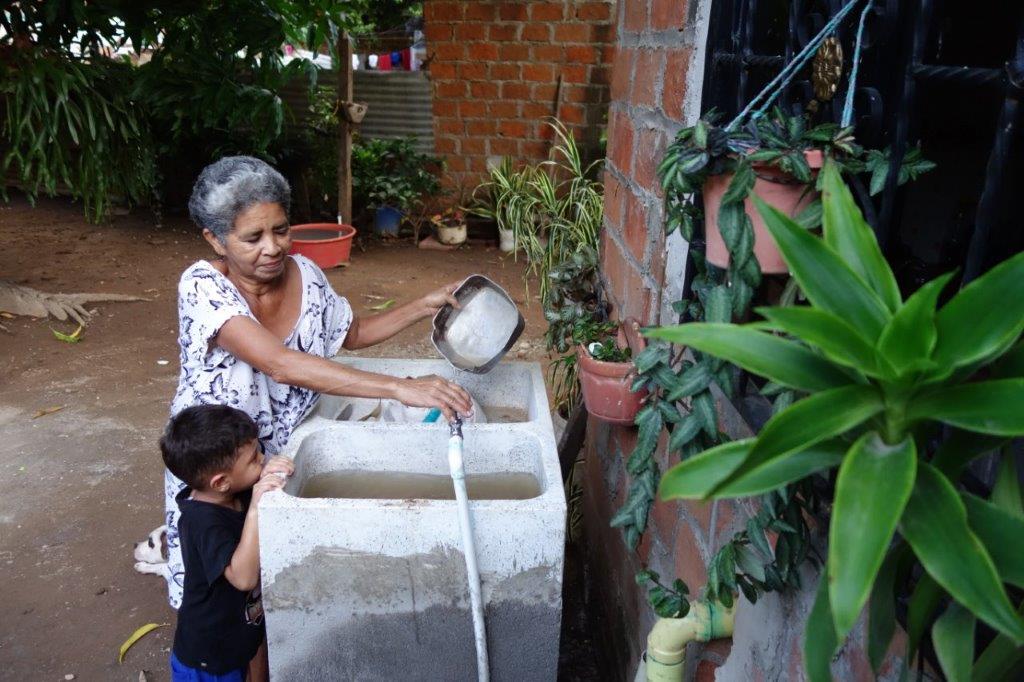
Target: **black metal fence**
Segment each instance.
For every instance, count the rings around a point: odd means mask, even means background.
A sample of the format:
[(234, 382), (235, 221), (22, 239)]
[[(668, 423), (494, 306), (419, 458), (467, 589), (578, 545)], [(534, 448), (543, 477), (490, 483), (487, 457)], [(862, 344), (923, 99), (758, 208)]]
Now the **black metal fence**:
[[(872, 198), (863, 186), (853, 188), (906, 292), (942, 272), (959, 268), (965, 282), (1024, 247), (1024, 223), (1015, 204), (1024, 189), (1024, 143), (1019, 132), (1024, 84), (1024, 3), (989, 0), (875, 0), (868, 16), (855, 95), (857, 139), (867, 146), (891, 149), (891, 171), (897, 168), (908, 148), (920, 144), (925, 155), (939, 166), (910, 185), (896, 187), (897, 172), (890, 172), (884, 191)], [(847, 0), (715, 0), (712, 6), (702, 107), (734, 115), (813, 37)], [(809, 68), (786, 89), (779, 101), (786, 108), (797, 112), (814, 98)], [(838, 93), (845, 93), (859, 8), (838, 29), (845, 60)], [(837, 97), (819, 107), (820, 119), (839, 121), (843, 98)]]

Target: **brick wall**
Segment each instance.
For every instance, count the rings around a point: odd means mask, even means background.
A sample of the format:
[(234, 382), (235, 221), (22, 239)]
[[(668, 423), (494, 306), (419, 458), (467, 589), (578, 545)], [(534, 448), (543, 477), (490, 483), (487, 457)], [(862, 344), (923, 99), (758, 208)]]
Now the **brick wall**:
[(577, 133), (577, 139), (590, 151), (597, 147), (609, 98), (614, 38), (614, 0), (512, 1), (459, 1), (425, 0), (424, 19), (433, 96), (435, 144), (437, 153), (446, 159), (451, 183), (470, 191), (486, 171), (489, 158), (507, 156), (535, 162), (547, 158), (552, 134), (542, 120), (554, 114)]
[[(669, 141), (682, 125), (686, 79), (693, 58), (696, 33), (687, 27), (697, 7), (682, 0), (622, 0), (617, 7), (617, 53), (611, 81), (605, 185), (605, 224), (601, 246), (603, 281), (616, 318), (634, 317), (646, 324), (658, 322), (663, 297), (671, 298), (665, 287), (666, 259), (663, 194), (654, 171)], [(635, 443), (636, 429), (611, 427), (591, 421), (587, 439), (585, 513), (589, 562), (595, 579), (594, 587), (610, 610), (605, 620), (612, 624), (605, 647), (617, 660), (609, 662), (625, 677), (634, 671), (655, 617), (632, 576), (645, 565), (666, 576), (681, 576), (691, 588), (700, 588), (706, 580), (704, 567), (713, 543), (730, 534), (734, 515), (729, 503), (684, 505), (658, 502), (652, 509), (646, 534), (635, 553), (626, 548), (620, 531), (608, 527), (608, 521), (625, 500), (629, 482), (624, 463)], [(728, 642), (716, 642), (695, 650), (690, 672), (702, 678), (728, 655)], [(658, 461), (663, 470), (669, 465), (662, 446)]]
[[(673, 322), (670, 304), (679, 298), (688, 245), (677, 235), (664, 239), (664, 197), (654, 172), (667, 145), (684, 123), (691, 124), (699, 113), (706, 35), (711, 0), (621, 0), (616, 9), (616, 58), (612, 74), (605, 187), (605, 224), (602, 236), (602, 278), (616, 318), (634, 317), (646, 324)], [(604, 610), (603, 647), (611, 665), (623, 679), (632, 679), (655, 617), (633, 575), (645, 565), (667, 578), (682, 577), (697, 598), (706, 583), (706, 562), (745, 523), (751, 502), (722, 501), (707, 503), (655, 502), (642, 541), (634, 553), (626, 547), (621, 532), (607, 523), (625, 501), (629, 480), (624, 463), (635, 445), (636, 428), (611, 427), (591, 419), (587, 436), (584, 506), (590, 603)], [(807, 567), (804, 591), (784, 596), (768, 595), (753, 605), (740, 600), (734, 639), (691, 645), (687, 661), (687, 680), (803, 680), (801, 645), (804, 621), (813, 601), (817, 572)], [(863, 621), (833, 667), (837, 680), (873, 680), (863, 648)], [(719, 394), (716, 404), (722, 429), (734, 438), (751, 436), (751, 430), (730, 403)], [(662, 442), (657, 457), (662, 472), (671, 465)], [(895, 679), (900, 668), (892, 663), (883, 670), (882, 679)]]

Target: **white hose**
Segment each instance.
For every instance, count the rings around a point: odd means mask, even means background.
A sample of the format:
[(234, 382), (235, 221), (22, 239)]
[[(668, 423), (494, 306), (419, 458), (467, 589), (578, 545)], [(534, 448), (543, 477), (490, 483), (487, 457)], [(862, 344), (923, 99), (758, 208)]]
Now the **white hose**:
[(461, 419), (452, 423), (448, 451), (448, 460), (455, 493), (467, 572), (467, 580), (470, 594), (477, 661), (478, 681), (485, 682), (489, 681), (489, 670), (484, 612), (477, 558), (470, 515), (468, 495), (466, 490), (463, 457), (463, 441), (461, 431)]

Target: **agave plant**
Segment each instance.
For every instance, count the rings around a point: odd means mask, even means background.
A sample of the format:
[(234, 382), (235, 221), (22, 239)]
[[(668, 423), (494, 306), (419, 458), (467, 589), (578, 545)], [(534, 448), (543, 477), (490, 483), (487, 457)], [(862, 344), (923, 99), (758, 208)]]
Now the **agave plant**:
[[(823, 170), (823, 233), (820, 238), (761, 201), (756, 204), (810, 306), (758, 308), (763, 321), (747, 324), (687, 324), (648, 330), (648, 335), (712, 354), (806, 396), (769, 420), (757, 437), (723, 444), (677, 464), (661, 479), (661, 499), (735, 498), (756, 495), (837, 467), (827, 563), (805, 635), (805, 660), (811, 680), (828, 679), (830, 658), (847, 637), (870, 598), (869, 649), (873, 663), (880, 664), (894, 631), (893, 586), (897, 569), (906, 576), (914, 556), (924, 570), (912, 603), (911, 645), (947, 593), (949, 605), (931, 631), (940, 662), (949, 679), (970, 676), (976, 618), (990, 625), (999, 635), (978, 662), (990, 671), (1024, 652), (1024, 620), (1009, 598), (1005, 584), (1024, 587), (1024, 517), (1019, 486), (1009, 458), (996, 486), (1013, 492), (984, 500), (957, 487), (966, 464), (1009, 438), (1024, 434), (1024, 297), (1019, 294), (1024, 275), (1024, 252), (1012, 257), (965, 286), (940, 308), (938, 301), (954, 273), (936, 278), (903, 301), (890, 267), (833, 162)], [(937, 449), (931, 446), (944, 427), (954, 435)]]

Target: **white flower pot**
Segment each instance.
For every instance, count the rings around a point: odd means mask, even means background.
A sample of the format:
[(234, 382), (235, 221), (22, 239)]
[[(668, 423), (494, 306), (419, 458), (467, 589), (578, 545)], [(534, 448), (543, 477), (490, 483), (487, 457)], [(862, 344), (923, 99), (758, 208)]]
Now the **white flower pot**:
[(464, 224), (457, 226), (438, 226), (438, 241), (446, 245), (459, 245), (465, 242), (467, 238), (467, 226)]
[(499, 247), (502, 252), (510, 253), (515, 250), (515, 242), (514, 231), (499, 228)]

